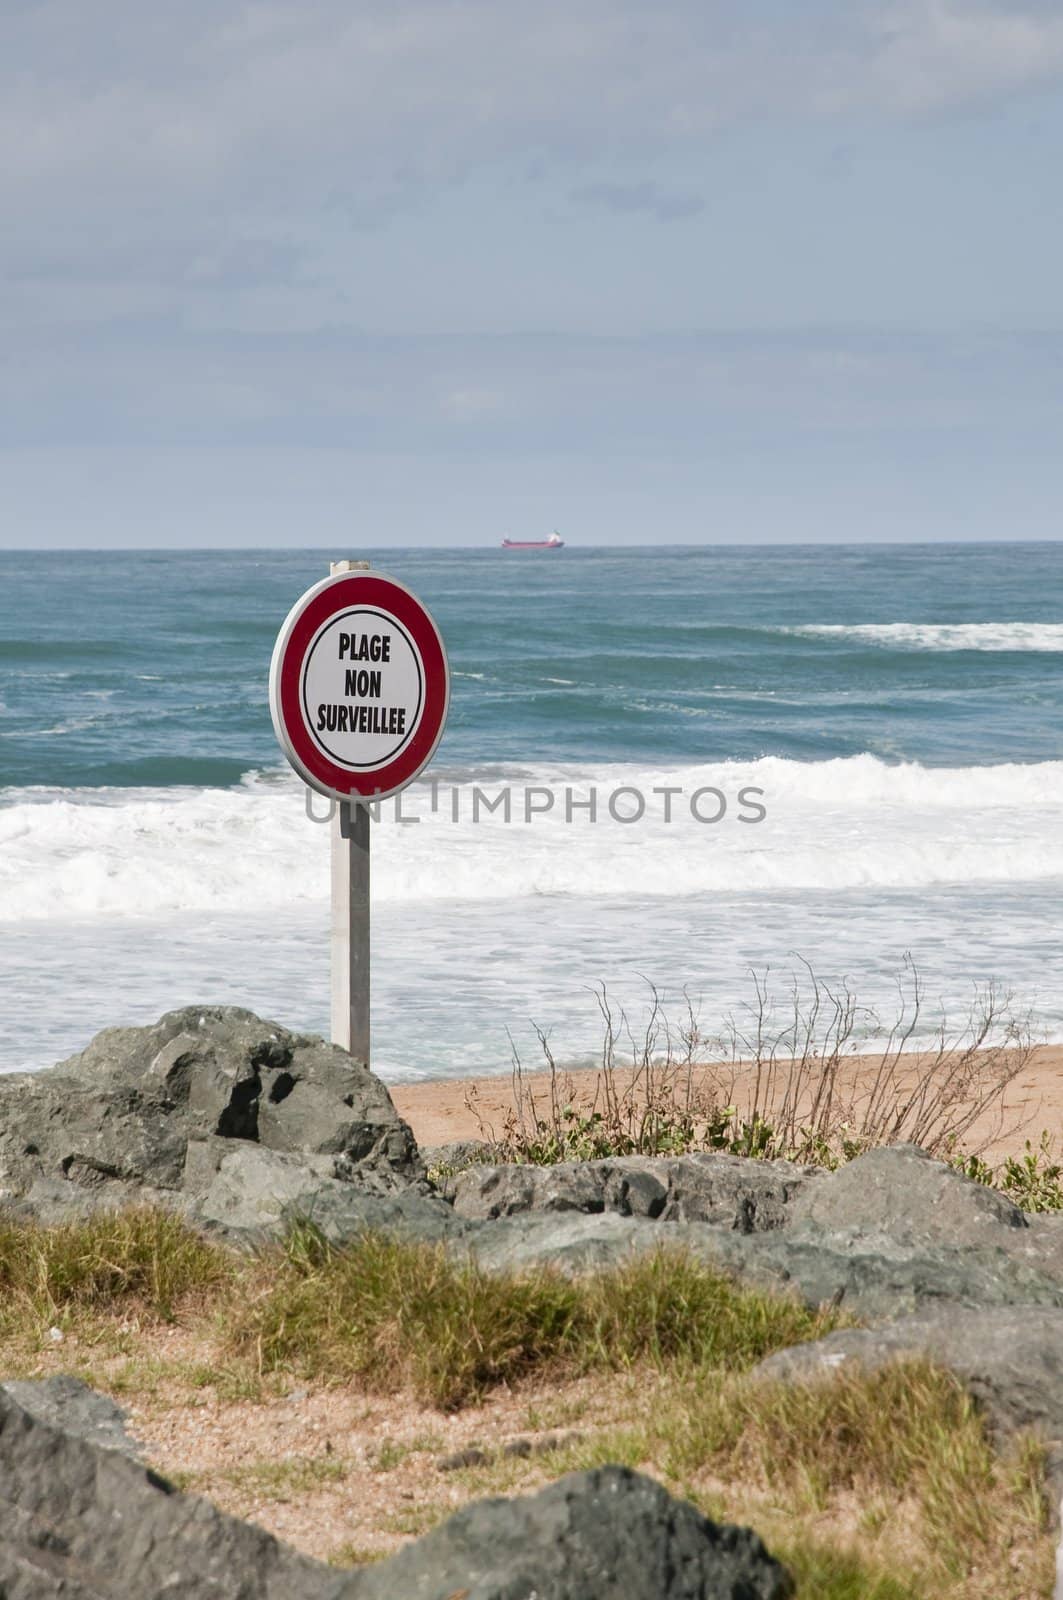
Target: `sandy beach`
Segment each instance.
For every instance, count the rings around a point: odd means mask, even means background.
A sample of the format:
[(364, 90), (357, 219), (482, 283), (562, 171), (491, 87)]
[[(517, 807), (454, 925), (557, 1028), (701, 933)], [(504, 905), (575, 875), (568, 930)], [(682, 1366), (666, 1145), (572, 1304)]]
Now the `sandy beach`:
[[(427, 1147), (499, 1134), (516, 1108), (516, 1089), (509, 1074), (391, 1085), (390, 1092), (397, 1109), (410, 1125), (420, 1145)], [(1023, 1069), (1009, 1087), (1001, 1115), (994, 1110), (975, 1123), (966, 1144), (996, 1162), (1021, 1152), (1027, 1138), (1037, 1142), (1043, 1129), (1056, 1141), (1063, 1121), (1063, 1045), (1043, 1045), (1032, 1048)], [(590, 1107), (601, 1076), (595, 1069), (569, 1073), (577, 1103)], [(538, 1104), (545, 1107), (549, 1104), (550, 1078), (547, 1072), (525, 1073), (524, 1084)], [(868, 1058), (856, 1058), (849, 1064), (851, 1085), (858, 1087), (861, 1076), (873, 1070)], [(694, 1083), (707, 1084), (716, 1067), (695, 1068)], [(915, 1055), (904, 1058), (914, 1075), (925, 1058)], [(631, 1072), (629, 1068), (616, 1074), (621, 1088), (630, 1081)]]

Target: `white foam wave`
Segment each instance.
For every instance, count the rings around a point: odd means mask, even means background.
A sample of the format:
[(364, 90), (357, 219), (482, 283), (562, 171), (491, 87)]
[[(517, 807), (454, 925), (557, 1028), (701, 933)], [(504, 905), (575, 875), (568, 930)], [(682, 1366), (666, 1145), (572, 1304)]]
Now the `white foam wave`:
[(1056, 653), (1063, 651), (1063, 623), (998, 622), (943, 624), (897, 622), (885, 624), (838, 625), (803, 625), (786, 631), (807, 636), (849, 638), (887, 646), (935, 651), (1043, 652)]
[[(655, 771), (617, 764), (589, 772), (563, 767), (526, 772), (510, 792), (510, 821), (480, 804), (474, 821), (472, 784), (437, 789), (417, 784), (402, 797), (403, 824), (389, 802), (374, 833), (374, 897), (384, 902), (501, 900), (547, 895), (580, 897), (686, 896), (718, 891), (759, 893), (860, 888), (911, 889), (949, 883), (1036, 883), (1063, 878), (1063, 762), (957, 769), (888, 764), (866, 755), (812, 764), (767, 757), (758, 761)], [(0, 920), (10, 923), (101, 917), (158, 917), (183, 911), (241, 912), (251, 918), (326, 899), (329, 831), (305, 820), (303, 791), (291, 779), (269, 774), (235, 789), (7, 792), (0, 810)], [(691, 813), (691, 797), (710, 785), (722, 791), (729, 804), (719, 823), (698, 822)], [(641, 793), (646, 811), (636, 825), (609, 816), (609, 797), (621, 786)], [(739, 791), (755, 787), (768, 816), (758, 823), (740, 821)], [(593, 786), (597, 793), (598, 821), (576, 804), (566, 820), (566, 794), (585, 800)], [(536, 787), (534, 807), (551, 806), (524, 822), (525, 783)], [(706, 817), (720, 809), (714, 796), (703, 796), (698, 807)], [(616, 811), (633, 812), (639, 802), (630, 794), (616, 800)], [(503, 782), (494, 774), (481, 785), (496, 800)]]

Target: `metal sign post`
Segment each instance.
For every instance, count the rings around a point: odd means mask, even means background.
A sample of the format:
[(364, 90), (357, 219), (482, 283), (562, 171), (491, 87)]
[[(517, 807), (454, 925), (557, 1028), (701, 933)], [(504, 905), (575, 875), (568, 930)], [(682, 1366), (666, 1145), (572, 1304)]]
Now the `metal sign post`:
[(359, 802), (338, 801), (331, 824), (331, 1039), (357, 1059), (368, 1064), (370, 1057), (370, 818), (367, 806)]
[(370, 1054), (370, 804), (393, 796), (415, 779), (431, 759), (441, 737), (449, 703), (449, 673), (443, 641), (431, 615), (403, 584), (370, 571), (368, 561), (333, 562), (329, 576), (302, 596), (285, 621), (274, 648), (270, 677), (270, 704), (276, 735), (291, 765), (310, 787), (335, 801), (331, 824), (331, 1032), (333, 1041), (368, 1066)]
[[(370, 819), (367, 807), (359, 801), (335, 801), (331, 824), (331, 876), (330, 939), (331, 990), (330, 1040), (367, 1065), (370, 1059)], [(370, 570), (369, 561), (338, 561), (331, 563), (330, 574)]]

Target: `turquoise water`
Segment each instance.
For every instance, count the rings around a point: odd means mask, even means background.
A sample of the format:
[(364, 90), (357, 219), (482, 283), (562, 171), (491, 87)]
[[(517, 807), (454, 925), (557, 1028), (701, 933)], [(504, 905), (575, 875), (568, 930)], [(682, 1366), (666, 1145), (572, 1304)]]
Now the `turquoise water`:
[[(355, 550), (418, 592), (443, 628), (453, 673), (451, 718), (432, 770), (447, 794), (409, 793), (412, 828), (385, 816), (374, 836), (377, 1062), (394, 1076), (502, 1068), (508, 1057), (506, 1030), (545, 1020), (574, 1059), (592, 1047), (593, 1021), (584, 985), (602, 978), (637, 1007), (641, 972), (672, 993), (693, 984), (712, 1015), (741, 1003), (749, 964), (784, 968), (796, 949), (885, 997), (896, 962), (911, 947), (943, 1001), (962, 1002), (972, 979), (997, 978), (1037, 1004), (1049, 1032), (1063, 1031), (1063, 997), (1055, 997), (1053, 910), (1063, 873), (1060, 800), (1063, 675), (1063, 544), (982, 546), (642, 548), (533, 555), (488, 551)], [(324, 552), (0, 553), (0, 947), (7, 1001), (0, 1066), (37, 1065), (81, 1044), (98, 1025), (143, 1018), (196, 998), (247, 1002), (299, 1025), (324, 1026), (327, 1000), (324, 910), (327, 830), (313, 826), (275, 745), (265, 694), (272, 640), (291, 603), (328, 569)], [(472, 821), (468, 799), (473, 785), (514, 786), (515, 818)], [(726, 814), (709, 827), (690, 816), (688, 795), (708, 784), (726, 797)], [(610, 816), (606, 799), (620, 784), (649, 798), (637, 826)], [(564, 819), (564, 793), (598, 791), (603, 817)], [(522, 820), (522, 791), (532, 783), (556, 797), (548, 815)], [(740, 823), (737, 793), (755, 787), (767, 815), (754, 827)], [(653, 789), (678, 791), (670, 821)]]

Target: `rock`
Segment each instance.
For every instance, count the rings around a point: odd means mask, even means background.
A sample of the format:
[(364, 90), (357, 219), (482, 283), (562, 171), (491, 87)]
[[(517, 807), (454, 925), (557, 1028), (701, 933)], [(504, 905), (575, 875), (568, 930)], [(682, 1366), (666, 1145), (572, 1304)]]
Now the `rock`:
[(632, 1255), (666, 1247), (672, 1240), (671, 1233), (662, 1239), (662, 1229), (652, 1220), (615, 1214), (569, 1212), (557, 1214), (520, 1214), (485, 1223), (473, 1224), (468, 1234), (456, 1242), (456, 1249), (471, 1253), (480, 1265), (490, 1270), (522, 1272), (546, 1265), (571, 1273), (611, 1268)]
[(514, 1438), (493, 1451), (472, 1445), (436, 1459), (437, 1470), (444, 1473), (487, 1465), (496, 1460), (513, 1459), (530, 1459), (569, 1447), (581, 1441), (585, 1435), (577, 1431), (571, 1431), (561, 1434), (549, 1434)]
[(674, 1158), (633, 1157), (541, 1167), (527, 1165), (473, 1166), (444, 1181), (441, 1190), (461, 1216), (483, 1220), (529, 1212), (609, 1212), (646, 1217), (665, 1222), (700, 1220), (746, 1233), (768, 1231), (785, 1226), (798, 1197), (824, 1180), (820, 1170), (783, 1161), (750, 1160), (713, 1151)]
[(884, 1234), (868, 1236), (851, 1230), (828, 1232), (806, 1222), (778, 1234), (746, 1236), (691, 1225), (675, 1237), (704, 1261), (760, 1289), (777, 1292), (796, 1292), (808, 1306), (838, 1305), (864, 1319), (891, 1319), (910, 1315), (922, 1307), (950, 1303), (969, 1306), (1063, 1306), (1063, 1280), (1053, 1276), (1037, 1262), (995, 1246), (965, 1249), (903, 1244)]
[(896, 1359), (927, 1358), (953, 1372), (984, 1407), (996, 1425), (1004, 1432), (1036, 1427), (1057, 1447), (1063, 1439), (1063, 1309), (1022, 1306), (984, 1309), (941, 1309), (871, 1329), (843, 1329), (815, 1342), (777, 1352), (754, 1369), (759, 1375), (793, 1381), (818, 1376), (851, 1364), (870, 1372)]
[(203, 1499), (179, 1494), (159, 1476), (114, 1448), (102, 1449), (83, 1434), (53, 1426), (0, 1389), (0, 1594), (7, 1600), (153, 1600), (166, 1596), (194, 1600), (339, 1600), (345, 1581), (334, 1572), (289, 1550), (260, 1528), (224, 1515)]
[(960, 1247), (1013, 1244), (1016, 1231), (1027, 1229), (1025, 1213), (998, 1192), (963, 1176), (909, 1144), (872, 1150), (804, 1189), (796, 1196), (789, 1217), (791, 1225), (814, 1224), (823, 1230), (888, 1237), (898, 1244)]
[(0, 1076), (0, 1197), (33, 1210), (35, 1194), (51, 1220), (61, 1213), (65, 1188), (72, 1216), (100, 1204), (119, 1205), (141, 1192), (147, 1200), (169, 1193), (197, 1193), (211, 1185), (217, 1166), (212, 1144), (253, 1144), (282, 1153), (338, 1158), (345, 1178), (381, 1192), (423, 1182), (423, 1171), (410, 1130), (395, 1111), (385, 1087), (354, 1058), (319, 1039), (295, 1034), (236, 1007), (202, 1007), (170, 1012), (152, 1027), (105, 1030), (79, 1055), (43, 1072)]
[(76, 1377), (63, 1374), (40, 1380), (12, 1380), (0, 1385), (0, 1389), (36, 1419), (104, 1449), (116, 1450), (131, 1457), (138, 1456), (139, 1447), (126, 1431), (126, 1413), (108, 1397), (97, 1393)]
[(188, 1218), (239, 1242), (255, 1242), (282, 1234), (292, 1222), (311, 1222), (333, 1245), (341, 1245), (370, 1230), (394, 1232), (407, 1239), (430, 1243), (464, 1237), (471, 1229), (438, 1197), (416, 1192), (372, 1193), (348, 1178), (343, 1157), (286, 1154), (245, 1142), (214, 1140), (210, 1152), (197, 1151), (199, 1185), (206, 1181), (208, 1162), (214, 1160), (214, 1170), (207, 1187), (189, 1206)]
[(603, 1163), (567, 1163), (548, 1167), (514, 1164), (469, 1167), (444, 1183), (442, 1191), (450, 1201), (457, 1215), (475, 1220), (485, 1220), (527, 1212), (600, 1212), (605, 1209)]
[(566, 1476), (533, 1496), (479, 1501), (457, 1512), (439, 1527), (388, 1560), (352, 1576), (343, 1600), (520, 1600), (740, 1600), (784, 1600), (795, 1592), (790, 1578), (751, 1530), (717, 1525), (646, 1477), (616, 1466)]
[[(0, 1596), (13, 1600), (272, 1600), (452, 1600), (615, 1600), (782, 1600), (794, 1593), (788, 1576), (749, 1530), (716, 1525), (649, 1479), (617, 1466), (571, 1476), (530, 1497), (482, 1501), (462, 1509), (434, 1532), (377, 1566), (344, 1575), (289, 1550), (260, 1528), (223, 1514), (208, 1502), (179, 1492), (113, 1444), (116, 1409), (82, 1389), (28, 1384), (27, 1406), (0, 1387)], [(92, 1437), (103, 1431), (106, 1448)]]
[(437, 1175), (436, 1180), (439, 1185), (470, 1166), (489, 1164), (499, 1159), (498, 1146), (487, 1141), (473, 1139), (455, 1141), (436, 1146), (420, 1148), (421, 1159), (430, 1176)]
[(849, 1230), (828, 1232), (810, 1221), (787, 1229), (751, 1234), (700, 1222), (677, 1222), (665, 1227), (645, 1217), (575, 1211), (558, 1213), (527, 1212), (470, 1225), (470, 1231), (455, 1240), (456, 1249), (471, 1252), (485, 1269), (521, 1272), (548, 1265), (570, 1274), (612, 1268), (633, 1256), (662, 1249), (686, 1251), (723, 1274), (765, 1292), (797, 1295), (808, 1307), (840, 1306), (864, 1319), (895, 1319), (938, 1305), (1063, 1307), (1063, 1278), (1050, 1272), (1045, 1258), (992, 1245), (964, 1249), (897, 1243), (884, 1234), (866, 1235)]

